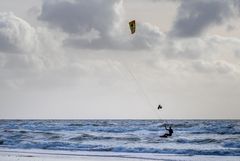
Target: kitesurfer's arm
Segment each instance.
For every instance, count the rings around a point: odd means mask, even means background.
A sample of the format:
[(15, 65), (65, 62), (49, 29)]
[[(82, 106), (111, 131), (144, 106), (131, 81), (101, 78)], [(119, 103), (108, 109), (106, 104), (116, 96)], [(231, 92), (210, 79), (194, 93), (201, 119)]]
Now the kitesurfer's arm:
[(165, 124), (165, 129), (168, 130), (170, 129), (167, 129), (166, 125)]

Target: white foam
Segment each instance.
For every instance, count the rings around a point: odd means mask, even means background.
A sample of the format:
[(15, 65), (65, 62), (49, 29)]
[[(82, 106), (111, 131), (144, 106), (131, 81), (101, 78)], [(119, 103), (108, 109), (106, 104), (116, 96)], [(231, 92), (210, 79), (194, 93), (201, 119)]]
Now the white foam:
[(78, 160), (85, 161), (103, 161), (101, 160), (108, 161), (135, 161), (139, 160), (150, 161), (155, 160), (162, 161), (166, 160), (171, 161), (215, 161), (239, 161), (239, 156), (201, 156), (171, 155), (166, 155), (146, 153), (126, 153), (104, 152), (72, 152), (62, 151), (40, 150), (18, 150), (0, 149), (0, 161), (80, 161)]

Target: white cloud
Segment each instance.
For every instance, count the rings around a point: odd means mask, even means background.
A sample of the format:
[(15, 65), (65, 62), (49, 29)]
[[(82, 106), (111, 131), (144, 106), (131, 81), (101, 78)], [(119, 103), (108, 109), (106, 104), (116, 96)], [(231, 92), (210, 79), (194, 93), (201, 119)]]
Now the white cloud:
[(16, 88), (19, 86), (23, 86), (35, 77), (42, 74), (42, 72), (49, 70), (58, 69), (65, 65), (64, 55), (61, 46), (61, 35), (42, 27), (38, 27), (34, 28), (26, 21), (18, 17), (13, 13), (0, 13), (0, 78), (0, 86), (6, 88)]
[(37, 40), (36, 35), (35, 29), (25, 21), (22, 19), (16, 16), (12, 13), (0, 13), (0, 51), (8, 53), (20, 53), (31, 52), (35, 50), (38, 44)]
[(162, 49), (161, 53), (170, 59), (198, 59), (202, 57), (205, 54), (209, 53), (210, 49), (207, 41), (201, 38), (182, 39), (178, 39), (176, 40), (169, 38), (171, 39), (166, 38), (168, 39), (165, 39), (164, 44), (162, 44)]
[(236, 49), (234, 53), (236, 58), (240, 58), (240, 49), (238, 49), (240, 48)]
[(235, 65), (229, 63), (225, 61), (215, 61), (211, 62), (203, 61), (193, 61), (192, 65), (195, 70), (196, 71), (200, 73), (204, 73), (206, 74), (210, 73), (221, 74), (234, 74), (236, 71), (237, 73)]

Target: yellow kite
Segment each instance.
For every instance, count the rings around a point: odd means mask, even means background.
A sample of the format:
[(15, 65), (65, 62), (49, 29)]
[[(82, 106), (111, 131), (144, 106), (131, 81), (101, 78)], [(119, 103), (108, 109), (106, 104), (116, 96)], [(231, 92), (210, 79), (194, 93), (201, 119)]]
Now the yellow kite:
[(129, 22), (129, 26), (131, 31), (131, 34), (134, 34), (136, 30), (136, 24), (135, 20), (133, 20)]

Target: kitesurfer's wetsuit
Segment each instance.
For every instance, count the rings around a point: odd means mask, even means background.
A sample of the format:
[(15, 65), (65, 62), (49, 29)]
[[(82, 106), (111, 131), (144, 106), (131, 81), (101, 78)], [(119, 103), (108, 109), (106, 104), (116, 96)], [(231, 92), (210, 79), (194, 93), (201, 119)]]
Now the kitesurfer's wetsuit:
[(171, 125), (168, 130), (165, 125), (165, 128), (168, 132), (167, 136), (172, 136), (173, 132), (172, 127), (171, 129)]
[(159, 136), (161, 137), (165, 137), (172, 136), (173, 132), (172, 127), (171, 129), (171, 125), (168, 130), (168, 127), (167, 129), (165, 125), (165, 129), (169, 132), (164, 134), (165, 135)]

